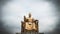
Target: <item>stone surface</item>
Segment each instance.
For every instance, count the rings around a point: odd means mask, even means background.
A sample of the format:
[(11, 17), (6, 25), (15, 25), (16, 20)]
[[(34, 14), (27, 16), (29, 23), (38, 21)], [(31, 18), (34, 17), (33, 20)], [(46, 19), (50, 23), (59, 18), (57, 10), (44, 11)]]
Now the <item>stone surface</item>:
[[(37, 33), (40, 34), (45, 34), (43, 33)], [(20, 33), (15, 33), (18, 34), (22, 34)], [(29, 34), (28, 32), (27, 34)], [(34, 34), (35, 34), (35, 33), (34, 32)]]

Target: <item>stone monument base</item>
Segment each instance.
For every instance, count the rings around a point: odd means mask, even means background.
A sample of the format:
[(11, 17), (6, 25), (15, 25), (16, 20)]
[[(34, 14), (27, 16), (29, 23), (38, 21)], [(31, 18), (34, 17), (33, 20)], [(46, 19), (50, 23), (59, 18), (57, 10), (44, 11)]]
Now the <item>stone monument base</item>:
[[(37, 33), (40, 34), (45, 34), (43, 33)], [(22, 34), (20, 33), (15, 33), (18, 34)]]

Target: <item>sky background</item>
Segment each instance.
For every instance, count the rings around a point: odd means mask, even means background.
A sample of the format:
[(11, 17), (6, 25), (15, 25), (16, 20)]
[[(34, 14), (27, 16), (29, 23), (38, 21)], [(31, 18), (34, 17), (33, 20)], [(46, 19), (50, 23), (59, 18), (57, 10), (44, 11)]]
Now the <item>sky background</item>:
[(57, 26), (59, 23), (59, 12), (58, 8), (59, 8), (58, 4), (56, 0), (9, 0), (11, 1), (7, 0), (3, 1), (5, 0), (1, 1), (1, 16), (2, 26), (0, 28), (1, 32), (3, 29), (1, 28), (3, 28), (7, 31), (11, 32), (12, 33), (21, 32), (21, 22), (23, 19), (24, 14), (26, 16), (28, 16), (29, 12), (32, 14), (33, 18), (40, 20), (39, 21), (39, 32), (53, 32), (54, 29), (58, 27)]

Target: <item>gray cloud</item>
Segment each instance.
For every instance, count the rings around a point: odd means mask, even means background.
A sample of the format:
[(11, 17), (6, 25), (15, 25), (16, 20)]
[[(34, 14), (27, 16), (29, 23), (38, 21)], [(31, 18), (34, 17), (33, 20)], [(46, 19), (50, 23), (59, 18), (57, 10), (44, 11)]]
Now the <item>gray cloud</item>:
[(6, 30), (11, 31), (13, 33), (20, 32), (21, 30), (21, 22), (19, 21), (23, 20), (23, 16), (28, 14), (30, 11), (32, 13), (33, 17), (39, 20), (39, 32), (48, 32), (53, 31), (53, 30), (56, 26), (58, 23), (57, 24), (59, 17), (58, 19), (58, 15), (57, 17), (58, 13), (56, 7), (54, 3), (50, 1), (41, 1), (37, 2), (39, 1), (36, 1), (32, 0), (34, 1), (30, 0), (32, 1), (27, 0), (23, 1), (24, 0), (12, 0), (14, 1), (7, 2), (2, 8), (2, 16), (3, 26), (4, 26)]

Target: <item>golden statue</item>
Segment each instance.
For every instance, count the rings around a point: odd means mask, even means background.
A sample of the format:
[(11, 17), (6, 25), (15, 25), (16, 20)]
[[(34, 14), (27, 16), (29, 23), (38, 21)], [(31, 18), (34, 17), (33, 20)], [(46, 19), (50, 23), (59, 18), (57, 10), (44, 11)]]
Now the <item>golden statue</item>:
[(29, 17), (24, 16), (24, 21), (21, 22), (21, 32), (33, 31), (38, 32), (38, 20), (34, 20), (36, 19), (32, 18), (31, 13), (29, 13)]

